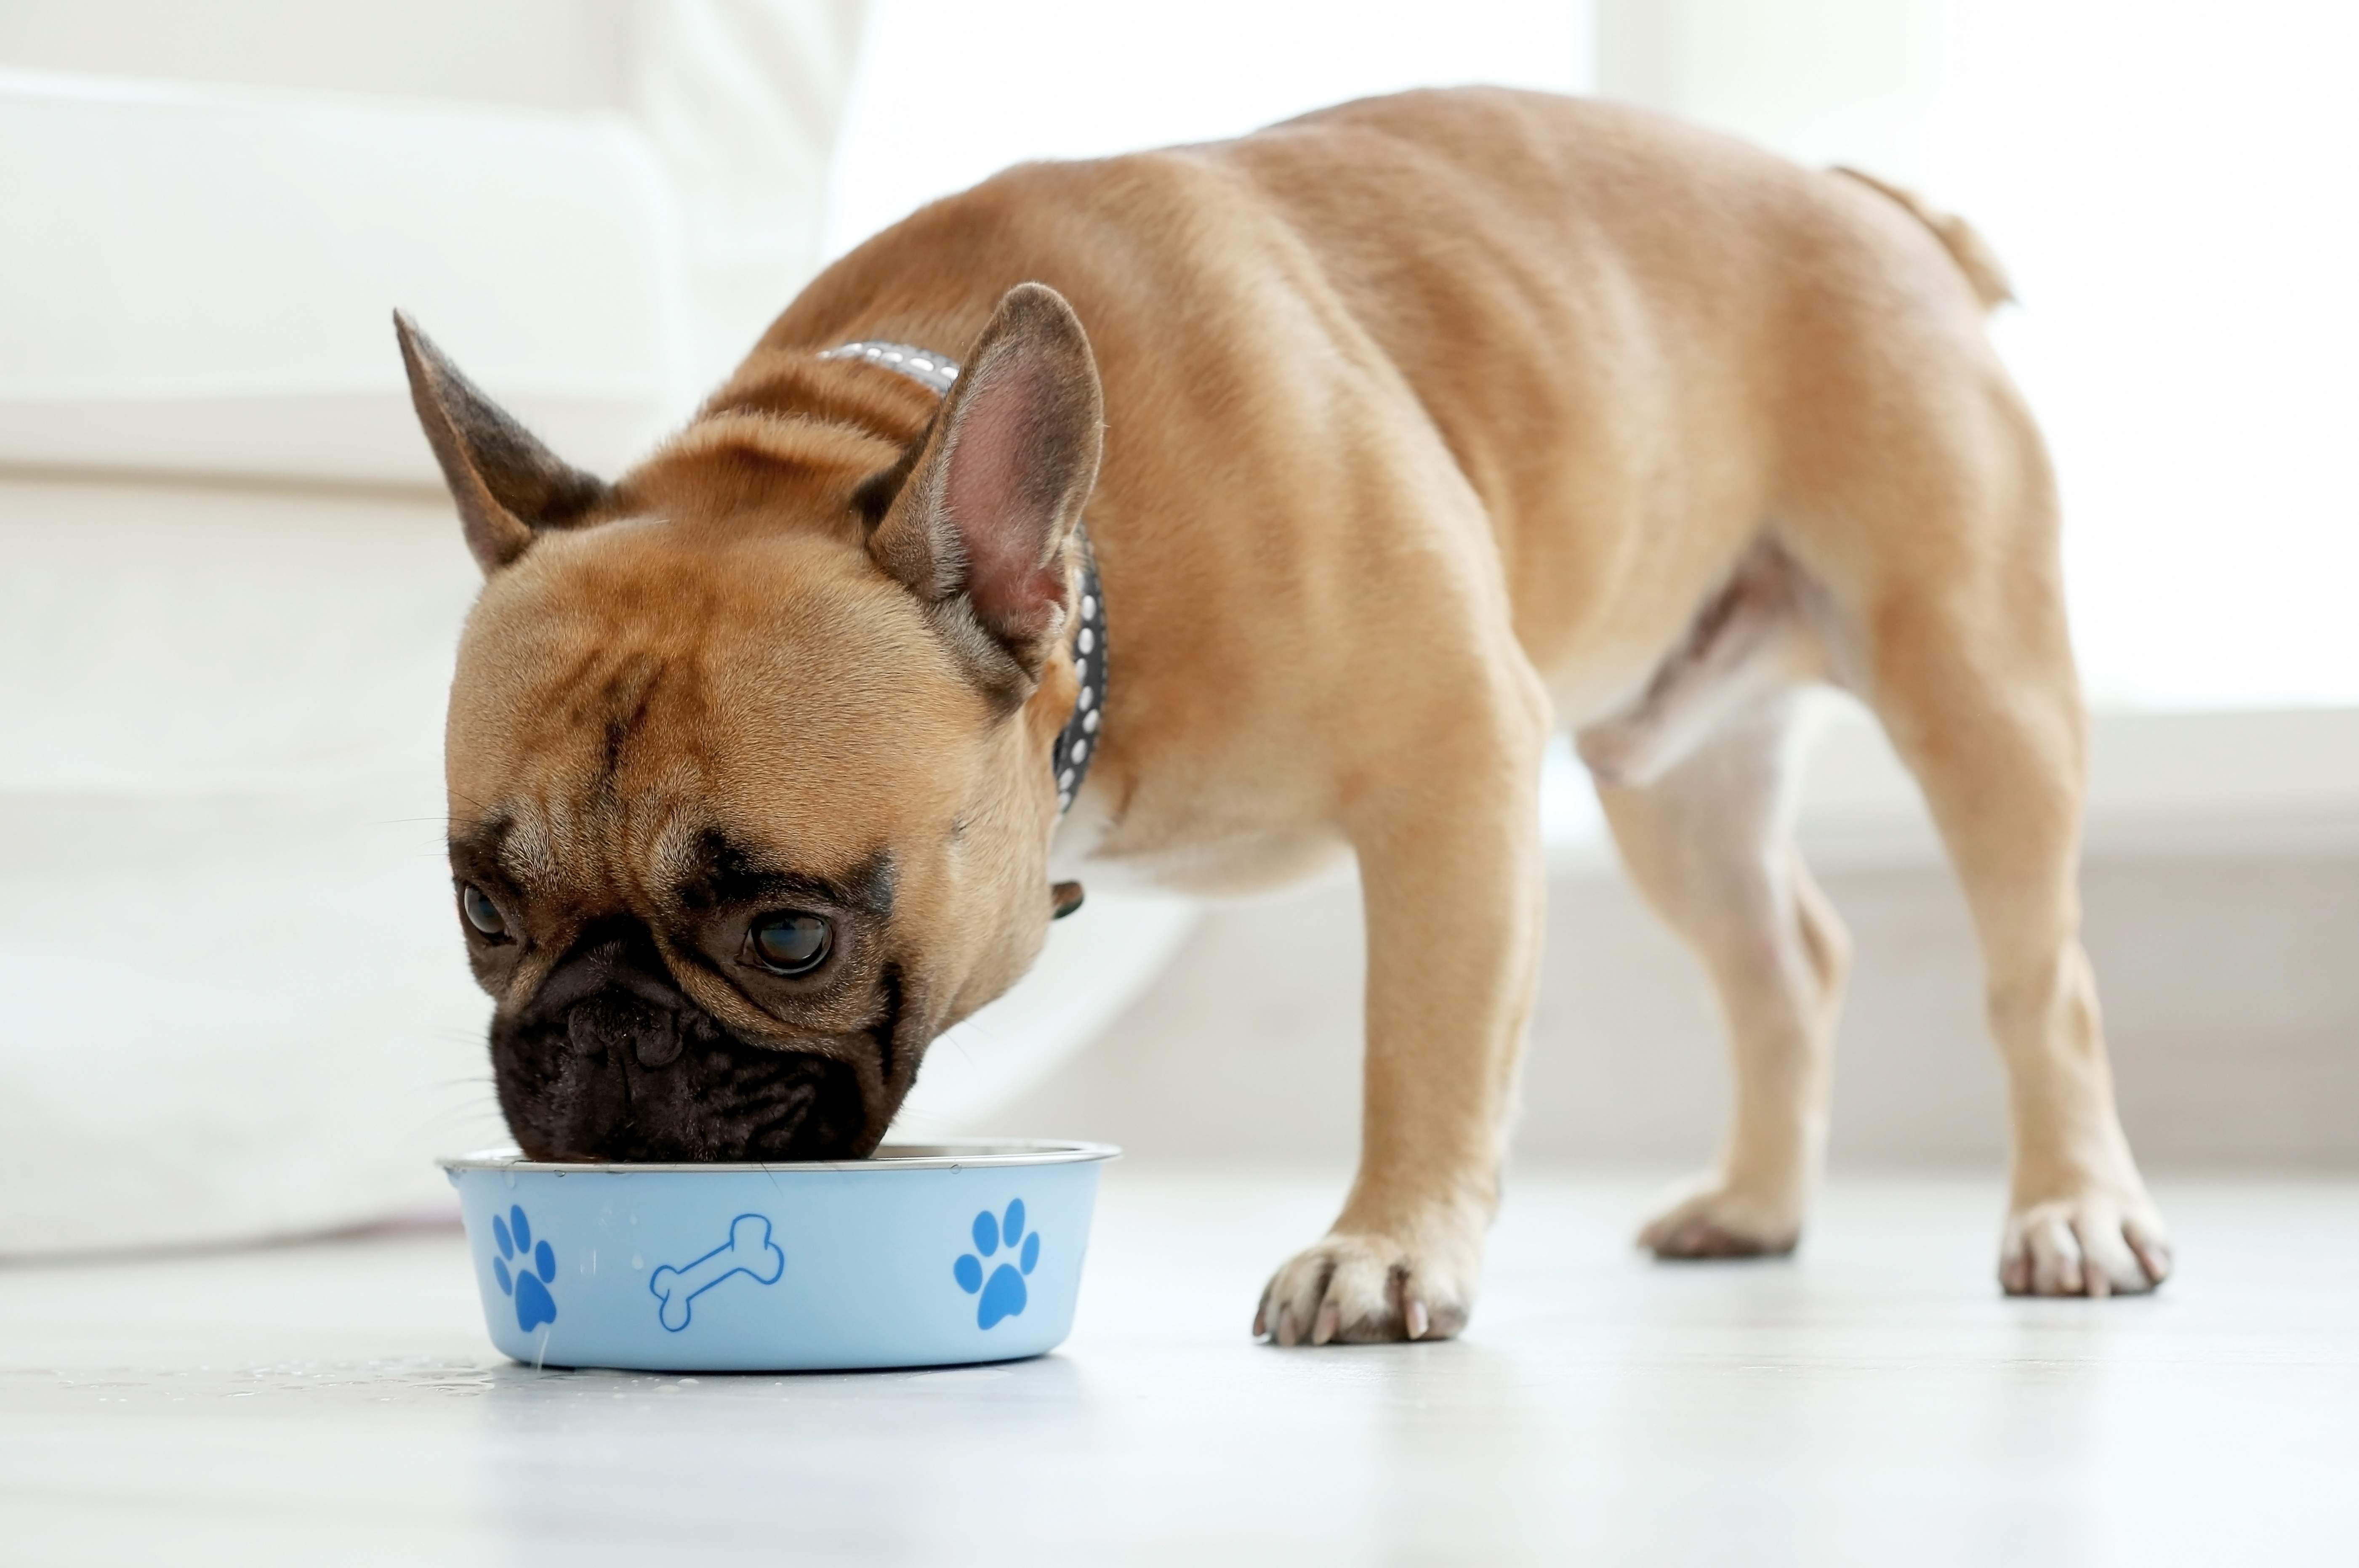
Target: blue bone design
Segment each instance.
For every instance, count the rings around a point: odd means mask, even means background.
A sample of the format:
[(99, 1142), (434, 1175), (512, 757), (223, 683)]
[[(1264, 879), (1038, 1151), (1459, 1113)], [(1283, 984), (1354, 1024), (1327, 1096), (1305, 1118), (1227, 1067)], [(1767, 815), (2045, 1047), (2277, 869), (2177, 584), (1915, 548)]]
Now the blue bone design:
[(764, 1286), (780, 1280), (787, 1263), (782, 1251), (770, 1241), (771, 1224), (765, 1217), (746, 1213), (733, 1220), (729, 1238), (724, 1244), (683, 1267), (659, 1266), (650, 1278), (650, 1290), (660, 1300), (659, 1321), (668, 1331), (679, 1333), (690, 1325), (692, 1299), (737, 1273), (744, 1272)]

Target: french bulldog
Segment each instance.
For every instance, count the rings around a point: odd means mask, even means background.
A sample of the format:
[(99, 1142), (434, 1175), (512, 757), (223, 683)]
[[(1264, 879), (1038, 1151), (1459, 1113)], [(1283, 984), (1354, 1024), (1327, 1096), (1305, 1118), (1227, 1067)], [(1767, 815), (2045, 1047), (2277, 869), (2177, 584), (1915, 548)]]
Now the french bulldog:
[(2169, 1241), (2118, 1123), (2075, 892), (2084, 723), (2060, 581), (2057, 495), (2039, 434), (1984, 331), (2006, 280), (1967, 225), (1866, 176), (1801, 168), (1737, 142), (1628, 107), (1474, 89), (1355, 102), (1223, 144), (1012, 169), (876, 235), (810, 283), (685, 427), (612, 483), (571, 467), (485, 397), (405, 319), (397, 326), (417, 406), (486, 583), (463, 631), (447, 728), (451, 867), (471, 964), (496, 1004), (490, 1042), (502, 1108), (532, 1157), (698, 1162), (859, 1157), (875, 1150), (938, 1035), (1021, 977), (1086, 876), (1235, 893), (1356, 858), (1368, 930), (1364, 1141), (1359, 1171), (1332, 1229), (1275, 1273), (1254, 1327), (1282, 1345), (1446, 1337), (1466, 1324), (1499, 1182), (1543, 915), (1537, 785), (1550, 731), (1573, 731), (1631, 878), (1710, 972), (1732, 1037), (1736, 1107), (1721, 1158), (1646, 1225), (1641, 1240), (1666, 1259), (1777, 1254), (1794, 1248), (1821, 1165), (1847, 936), (1795, 849), (1795, 699), (1815, 682), (1857, 694), (1919, 781), (1970, 903), (1986, 967), (1988, 1020), (2011, 1082), (2014, 1169), (1998, 1273), (2009, 1292), (2100, 1295), (2151, 1290), (2170, 1270)]

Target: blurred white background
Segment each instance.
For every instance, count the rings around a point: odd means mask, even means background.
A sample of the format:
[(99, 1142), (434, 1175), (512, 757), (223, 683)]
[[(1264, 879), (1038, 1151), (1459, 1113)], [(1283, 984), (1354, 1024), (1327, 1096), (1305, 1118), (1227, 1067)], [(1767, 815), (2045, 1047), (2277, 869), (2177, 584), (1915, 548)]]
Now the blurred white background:
[(2359, 698), (2359, 621), (2343, 605), (2359, 571), (2359, 472), (2345, 459), (2359, 415), (2359, 292), (2349, 287), (2359, 216), (2343, 194), (2359, 188), (2359, 9), (2328, 0), (2097, 0), (2060, 5), (2031, 0), (1821, 0), (1805, 7), (1740, 0), (1608, 3), (1607, 63), (1637, 94), (1757, 138), (1808, 162), (1852, 162), (1930, 193), (1989, 236), (2014, 275), (2022, 306), (2000, 314), (1995, 335), (2048, 430), (2063, 481), (2070, 588), (2084, 676), (2096, 702), (2174, 707), (2349, 703)]
[[(2052, 436), (2066, 491), (2070, 586), (2097, 724), (2092, 844), (2097, 920), (2113, 887), (2148, 924), (2099, 955), (2131, 1053), (2155, 1052), (2156, 1126), (2202, 1116), (2245, 1131), (2178, 1145), (2205, 1158), (2351, 1156), (2349, 1057), (2359, 1000), (2320, 948), (2359, 934), (2359, 622), (2343, 601), (2359, 571), (2352, 189), (2359, 186), (2359, 10), (2321, 0), (2036, 5), (2027, 0), (1212, 1), (1182, 8), (1046, 0), (9, 0), (0, 33), (0, 1252), (279, 1233), (364, 1220), (435, 1199), (427, 1155), (492, 1138), (477, 995), (465, 979), (437, 850), (439, 705), (473, 576), (408, 410), (386, 311), (407, 305), (474, 374), (578, 460), (611, 472), (686, 410), (820, 263), (917, 205), (1016, 161), (1222, 136), (1351, 95), (1476, 80), (1613, 95), (1699, 118), (1814, 162), (1854, 162), (1969, 215), (2005, 256), (2023, 299), (1994, 329)], [(1032, 984), (942, 1052), (905, 1125), (1102, 1134), (1208, 1150), (1349, 1145), (1358, 957), (1348, 886), (1287, 906), (1212, 914), (1095, 900)], [(1527, 1145), (1562, 1152), (1696, 1155), (1718, 1115), (1709, 1029), (1678, 961), (1605, 871), (1579, 773), (1559, 758), (1549, 797), (1560, 956), (1544, 993)], [(1857, 719), (1838, 712), (1805, 827), (1896, 959), (1888, 990), (1864, 963), (1854, 1035), (1972, 1036), (1972, 962), (1908, 784)], [(1904, 1053), (1851, 1080), (1908, 1146), (1979, 1155), (1990, 1146), (1903, 1102), (1933, 1069)], [(1996, 1119), (1973, 1044), (1950, 1107)], [(1660, 1069), (1606, 1069), (1593, 1044)]]

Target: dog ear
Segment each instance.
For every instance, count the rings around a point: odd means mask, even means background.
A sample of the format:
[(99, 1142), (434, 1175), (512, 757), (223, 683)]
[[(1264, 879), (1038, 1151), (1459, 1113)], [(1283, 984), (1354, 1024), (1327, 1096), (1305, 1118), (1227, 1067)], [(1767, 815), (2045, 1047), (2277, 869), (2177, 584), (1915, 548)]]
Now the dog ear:
[(1103, 399), (1093, 357), (1080, 320), (1066, 299), (1047, 286), (1027, 282), (1004, 296), (929, 430), (908, 460), (872, 480), (864, 503), (882, 514), (868, 540), (872, 557), (929, 607), (938, 625), (966, 657), (980, 685), (1011, 701), (1020, 701), (1038, 679), (1070, 613), (1065, 552), (1096, 478), (1102, 447)]
[(528, 547), (538, 530), (577, 525), (610, 493), (605, 482), (567, 464), (475, 387), (403, 312), (396, 311), (394, 319), (416, 410), (458, 509), (468, 546), (486, 575), (514, 562)]

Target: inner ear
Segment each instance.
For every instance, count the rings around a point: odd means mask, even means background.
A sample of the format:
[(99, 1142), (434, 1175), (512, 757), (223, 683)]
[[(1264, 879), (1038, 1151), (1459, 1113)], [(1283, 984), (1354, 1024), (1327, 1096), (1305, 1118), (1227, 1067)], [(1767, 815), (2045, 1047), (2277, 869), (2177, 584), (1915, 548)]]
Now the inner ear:
[(540, 530), (576, 526), (589, 519), (609, 499), (611, 488), (594, 476), (566, 463), (465, 377), (452, 362), (403, 312), (394, 313), (416, 412), (459, 511), (467, 545), (487, 575), (519, 557)]
[(1103, 396), (1086, 335), (1070, 304), (1043, 284), (1024, 284), (1005, 295), (934, 423), (899, 469), (875, 476), (862, 490), (868, 505), (890, 495), (869, 541), (873, 557), (934, 611), (937, 623), (963, 653), (980, 683), (1018, 697), (1038, 680), (1071, 611), (1067, 550), (1096, 477), (1102, 448)]

